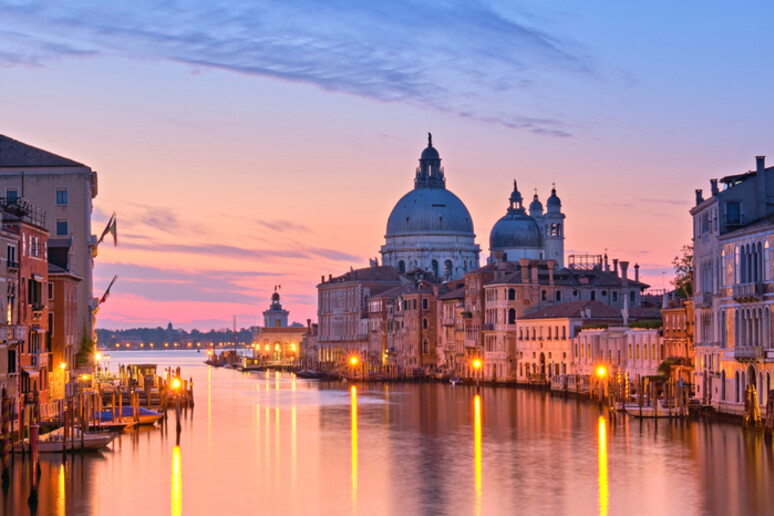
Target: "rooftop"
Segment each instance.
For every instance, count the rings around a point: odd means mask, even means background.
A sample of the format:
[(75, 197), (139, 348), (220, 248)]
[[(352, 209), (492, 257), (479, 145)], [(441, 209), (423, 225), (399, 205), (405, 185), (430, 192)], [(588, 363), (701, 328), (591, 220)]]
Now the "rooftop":
[(25, 167), (80, 167), (86, 166), (75, 161), (38, 148), (13, 139), (4, 135), (0, 135), (0, 168)]

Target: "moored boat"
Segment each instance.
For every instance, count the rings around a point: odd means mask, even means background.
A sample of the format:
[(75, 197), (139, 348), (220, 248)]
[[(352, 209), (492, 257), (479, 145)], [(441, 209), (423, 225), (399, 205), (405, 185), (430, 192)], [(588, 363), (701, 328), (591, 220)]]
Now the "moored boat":
[[(138, 407), (138, 412), (136, 420), (137, 424), (142, 425), (152, 425), (159, 421), (163, 417), (163, 413), (156, 412), (142, 407)], [(134, 407), (129, 406), (123, 406), (119, 417), (118, 410), (115, 410), (116, 418), (122, 421), (126, 420), (135, 421)], [(100, 417), (102, 421), (112, 421), (113, 415), (110, 410), (100, 412)]]
[[(60, 453), (66, 450), (87, 450), (98, 449), (106, 446), (112, 442), (115, 437), (114, 433), (88, 433), (82, 434), (80, 430), (76, 428), (71, 429), (72, 434), (65, 440), (64, 427), (61, 427), (53, 431), (39, 436), (39, 446), (38, 448), (40, 453)], [(24, 448), (21, 443), (14, 443), (14, 452), (18, 453), (29, 450), (30, 442), (28, 438), (24, 440)]]

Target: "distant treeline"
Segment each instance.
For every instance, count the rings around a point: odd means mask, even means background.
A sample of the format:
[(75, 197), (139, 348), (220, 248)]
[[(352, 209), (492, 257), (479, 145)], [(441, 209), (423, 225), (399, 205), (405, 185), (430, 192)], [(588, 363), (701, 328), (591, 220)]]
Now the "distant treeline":
[(112, 347), (118, 343), (123, 344), (127, 343), (136, 344), (143, 343), (148, 345), (152, 342), (157, 349), (167, 343), (173, 348), (175, 342), (179, 343), (179, 347), (186, 347), (190, 341), (195, 346), (198, 342), (203, 347), (211, 343), (215, 345), (234, 342), (250, 345), (253, 339), (252, 332), (248, 329), (240, 329), (236, 333), (230, 330), (212, 330), (205, 332), (193, 329), (189, 332), (181, 329), (173, 329), (170, 324), (166, 329), (161, 327), (153, 328), (141, 328), (122, 330), (111, 330), (97, 329), (98, 344)]

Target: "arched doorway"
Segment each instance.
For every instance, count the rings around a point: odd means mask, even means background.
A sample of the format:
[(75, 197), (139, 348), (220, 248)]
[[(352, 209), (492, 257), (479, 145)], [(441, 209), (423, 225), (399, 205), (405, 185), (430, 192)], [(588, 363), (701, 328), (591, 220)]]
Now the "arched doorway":
[(545, 355), (542, 351), (540, 354), (540, 373), (543, 378), (545, 378), (546, 372), (546, 362)]

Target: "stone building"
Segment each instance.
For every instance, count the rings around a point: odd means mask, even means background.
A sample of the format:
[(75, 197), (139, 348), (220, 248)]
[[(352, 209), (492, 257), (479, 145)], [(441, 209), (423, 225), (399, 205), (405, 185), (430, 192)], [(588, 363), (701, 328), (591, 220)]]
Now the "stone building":
[(78, 340), (84, 333), (91, 339), (93, 328), (93, 310), (97, 305), (92, 296), (92, 276), (93, 260), (97, 254), (97, 239), (91, 232), (92, 199), (98, 194), (97, 173), (87, 166), (69, 159), (4, 136), (0, 135), (0, 194), (10, 199), (22, 197), (47, 213), (45, 228), (51, 237), (68, 237), (72, 239), (72, 252), (70, 271), (81, 278), (77, 288), (77, 314)]
[(307, 338), (310, 332), (309, 324), (305, 326), (298, 324), (287, 326), (289, 312), (282, 308), (279, 293), (275, 291), (272, 295), (270, 308), (263, 312), (265, 326), (256, 328), (253, 335), (254, 356), (273, 361), (297, 360), (301, 357), (302, 341)]
[(6, 259), (0, 260), (0, 321), (0, 391), (5, 390), (6, 394), (14, 400), (18, 398), (20, 369), (19, 364), (19, 355), (27, 336), (26, 327), (19, 325), (18, 301), (19, 267), (19, 236), (15, 233), (5, 229), (0, 225), (0, 252), (5, 251), (3, 255)]
[(446, 187), (446, 180), (438, 151), (433, 147), (431, 135), (428, 135), (428, 145), (422, 153), (415, 173), (414, 188), (398, 201), (388, 218), (385, 244), (381, 249), (383, 265), (390, 266), (403, 273), (420, 268), (436, 277), (447, 279), (460, 279), (465, 272), (478, 268), (480, 248), (476, 243), (472, 218), (463, 202)]
[(52, 399), (64, 398), (64, 390), (72, 372), (76, 367), (76, 354), (78, 350), (78, 336), (80, 332), (78, 325), (77, 295), (78, 287), (82, 279), (71, 271), (69, 266), (71, 254), (71, 239), (68, 237), (48, 239), (48, 261), (49, 281), (47, 290), (49, 313), (49, 328), (51, 345), (50, 394)]
[(561, 211), (561, 202), (553, 186), (551, 194), (547, 201), (547, 212), (543, 214), (543, 207), (536, 192), (527, 212), (523, 205), (523, 198), (514, 179), (514, 187), (509, 199), (509, 206), (505, 215), (495, 223), (490, 233), (490, 260), (495, 259), (495, 253), (506, 261), (516, 261), (520, 259), (550, 259), (560, 268), (564, 266), (564, 222), (565, 216)]
[(774, 349), (772, 341), (772, 304), (774, 298), (774, 273), (771, 253), (774, 246), (774, 167), (766, 168), (764, 156), (757, 156), (755, 170), (711, 180), (711, 195), (705, 199), (701, 190), (696, 190), (696, 204), (690, 211), (693, 219), (694, 271), (694, 293), (693, 298), (696, 371), (695, 380), (697, 397), (722, 412), (740, 414), (744, 411), (744, 393), (748, 385), (755, 386), (760, 404), (764, 408), (770, 388), (774, 365)]

